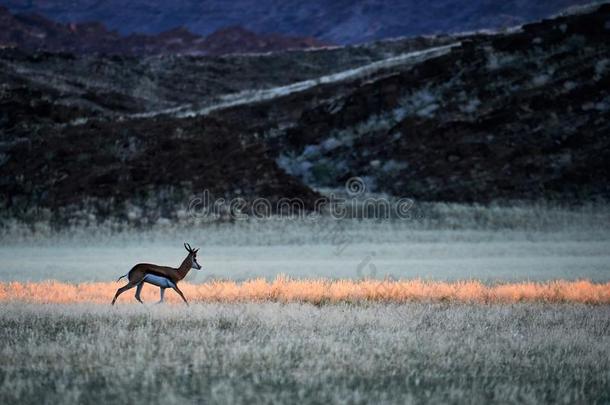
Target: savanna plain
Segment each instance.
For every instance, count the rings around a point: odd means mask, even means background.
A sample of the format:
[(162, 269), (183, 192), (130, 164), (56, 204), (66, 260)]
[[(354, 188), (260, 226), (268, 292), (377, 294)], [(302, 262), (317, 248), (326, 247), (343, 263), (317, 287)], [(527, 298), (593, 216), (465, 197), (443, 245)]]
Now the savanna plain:
[[(146, 230), (107, 224), (74, 227), (57, 232), (41, 223), (26, 227), (6, 225), (0, 238), (0, 403), (429, 403), (610, 403), (610, 214), (602, 204), (568, 208), (545, 205), (511, 206), (472, 206), (439, 204), (425, 207), (411, 220), (278, 220), (219, 223), (158, 224)], [(177, 266), (184, 257), (183, 241), (201, 248), (199, 260), (204, 270), (194, 271), (179, 285), (192, 304), (187, 307), (169, 290), (166, 304), (157, 306), (158, 288), (144, 287), (145, 306), (135, 302), (132, 289), (121, 296), (114, 308), (109, 305), (115, 290), (124, 283), (114, 281), (138, 261)]]

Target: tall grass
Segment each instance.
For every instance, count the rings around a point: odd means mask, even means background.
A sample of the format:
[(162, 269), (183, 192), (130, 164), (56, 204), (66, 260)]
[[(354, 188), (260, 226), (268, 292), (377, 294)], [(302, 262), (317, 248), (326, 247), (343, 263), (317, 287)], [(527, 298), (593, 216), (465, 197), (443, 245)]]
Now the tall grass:
[[(417, 301), (432, 302), (491, 303), (540, 302), (556, 303), (565, 302), (595, 304), (610, 304), (610, 283), (593, 283), (589, 281), (562, 281), (506, 283), (487, 285), (477, 281), (446, 282), (415, 280), (330, 280), (326, 279), (310, 280), (296, 280), (281, 276), (272, 281), (256, 279), (238, 283), (233, 281), (215, 281), (199, 284), (181, 284), (180, 288), (192, 302), (300, 302), (317, 304), (348, 302), (394, 302), (399, 303)], [(44, 282), (16, 282), (0, 283), (0, 301), (24, 301), (38, 303), (109, 303), (118, 287), (125, 283), (91, 283), (73, 284), (48, 281)], [(147, 301), (158, 300), (159, 289), (148, 285), (143, 291), (142, 298)], [(120, 295), (118, 303), (136, 302), (134, 298), (135, 288)], [(182, 302), (175, 293), (169, 293), (165, 296), (171, 304)]]

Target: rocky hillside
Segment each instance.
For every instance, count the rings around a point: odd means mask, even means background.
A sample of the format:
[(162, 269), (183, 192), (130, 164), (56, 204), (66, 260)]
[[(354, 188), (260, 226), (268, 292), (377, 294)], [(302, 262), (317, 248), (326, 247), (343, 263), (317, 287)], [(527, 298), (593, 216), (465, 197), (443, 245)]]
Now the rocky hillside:
[[(249, 143), (239, 135), (239, 130), (228, 125), (209, 118), (196, 118), (180, 120), (162, 119), (133, 120), (121, 123), (107, 122), (94, 122), (80, 126), (48, 128), (44, 133), (27, 138), (18, 138), (2, 143), (3, 149), (0, 185), (4, 213), (23, 218), (46, 217), (61, 224), (96, 221), (112, 217), (131, 221), (136, 224), (147, 224), (162, 218), (174, 218), (188, 215), (189, 201), (208, 191), (211, 201), (221, 198), (229, 199), (239, 197), (250, 199), (255, 196), (265, 197), (274, 203), (281, 198), (301, 197), (306, 208), (311, 209), (318, 194), (279, 168), (262, 143)], [(224, 206), (214, 213), (223, 214), (230, 207)]]
[(0, 99), (0, 121), (4, 123), (1, 135), (25, 136), (41, 125), (51, 125), (85, 121), (89, 119), (123, 119), (134, 114), (150, 114), (178, 107), (214, 104), (219, 98), (250, 90), (269, 89), (355, 68), (408, 52), (445, 44), (451, 41), (448, 37), (431, 37), (406, 39), (363, 46), (303, 51), (295, 51), (261, 55), (191, 56), (166, 55), (145, 57), (85, 55), (76, 55), (68, 53), (33, 52), (22, 49), (0, 49), (0, 79), (2, 95)]
[(0, 47), (14, 47), (35, 51), (66, 52), (78, 54), (95, 54), (128, 55), (132, 56), (177, 54), (182, 55), (219, 55), (237, 53), (256, 53), (278, 51), (292, 49), (306, 49), (320, 47), (327, 44), (312, 38), (291, 36), (276, 34), (257, 34), (238, 26), (219, 29), (206, 37), (195, 34), (183, 27), (173, 28), (160, 33), (147, 35), (135, 33), (123, 35), (116, 31), (107, 29), (103, 23), (97, 22), (71, 23), (62, 24), (50, 20), (38, 14), (21, 14), (13, 15), (5, 8), (0, 5)]
[(366, 46), (253, 56), (209, 57), (107, 57), (31, 52), (11, 49), (0, 51), (0, 192), (3, 214), (23, 218), (50, 216), (59, 220), (118, 218), (144, 222), (182, 215), (190, 196), (206, 189), (222, 197), (266, 198), (301, 197), (310, 207), (321, 188), (340, 188), (349, 177), (363, 176), (370, 191), (423, 200), (487, 202), (494, 200), (547, 199), (574, 202), (609, 197), (610, 114), (610, 4), (579, 14), (573, 14), (526, 25), (510, 32), (424, 38), (371, 44)]
[(132, 218), (135, 206), (136, 220), (145, 222), (160, 217), (183, 214), (190, 197), (206, 189), (222, 197), (266, 198), (273, 201), (283, 197), (300, 197), (309, 208), (317, 192), (278, 167), (268, 146), (227, 121), (200, 117), (191, 119), (172, 117), (157, 112), (188, 106), (213, 103), (220, 97), (229, 96), (254, 87), (271, 88), (305, 80), (315, 80), (322, 75), (366, 65), (405, 52), (446, 43), (448, 38), (416, 38), (357, 47), (285, 52), (265, 55), (203, 56), (162, 56), (146, 57), (79, 55), (67, 53), (32, 52), (21, 49), (0, 49), (0, 192), (4, 214), (24, 218), (50, 217), (61, 223), (69, 220), (102, 220), (109, 217)]
[(496, 199), (582, 199), (610, 196), (610, 167), (606, 163), (610, 157), (610, 4), (593, 13), (567, 16), (528, 25), (513, 33), (455, 38), (456, 46), (444, 54), (418, 63), (397, 67), (376, 76), (318, 86), (310, 90), (263, 103), (216, 112), (225, 120), (239, 122), (274, 147), (278, 164), (313, 187), (336, 187), (352, 176), (364, 176), (371, 190), (428, 200), (487, 202)]

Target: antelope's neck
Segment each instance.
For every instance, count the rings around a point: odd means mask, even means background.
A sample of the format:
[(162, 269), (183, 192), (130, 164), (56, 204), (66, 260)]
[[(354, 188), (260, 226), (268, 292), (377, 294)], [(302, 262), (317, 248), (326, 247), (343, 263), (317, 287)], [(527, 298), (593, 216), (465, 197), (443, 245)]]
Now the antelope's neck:
[(189, 261), (189, 256), (187, 256), (183, 261), (177, 270), (177, 272), (179, 276), (179, 280), (183, 279), (188, 273), (191, 268), (192, 264), (190, 259)]

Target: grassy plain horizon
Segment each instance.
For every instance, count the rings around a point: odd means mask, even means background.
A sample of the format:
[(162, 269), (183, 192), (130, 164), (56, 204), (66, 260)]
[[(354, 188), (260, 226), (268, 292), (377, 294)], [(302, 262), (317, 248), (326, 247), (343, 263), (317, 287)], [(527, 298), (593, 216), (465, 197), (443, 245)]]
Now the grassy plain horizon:
[[(0, 250), (0, 366), (0, 403), (81, 403), (112, 402), (147, 403), (427, 403), (606, 403), (610, 401), (610, 267), (609, 211), (603, 205), (575, 208), (528, 206), (498, 207), (437, 204), (421, 220), (408, 222), (328, 221), (313, 223), (287, 220), (206, 225), (189, 224), (160, 225), (144, 230), (81, 226), (56, 232), (44, 226), (27, 229), (4, 227)], [(168, 305), (152, 305), (159, 298), (159, 289), (146, 285), (142, 296), (147, 305), (134, 304), (135, 289), (122, 294), (114, 308), (109, 305), (116, 288), (125, 284), (114, 281), (139, 261), (176, 265), (185, 257), (184, 240), (201, 249), (198, 259), (205, 270), (193, 272), (179, 285), (192, 304), (187, 308), (171, 290), (166, 295)]]

